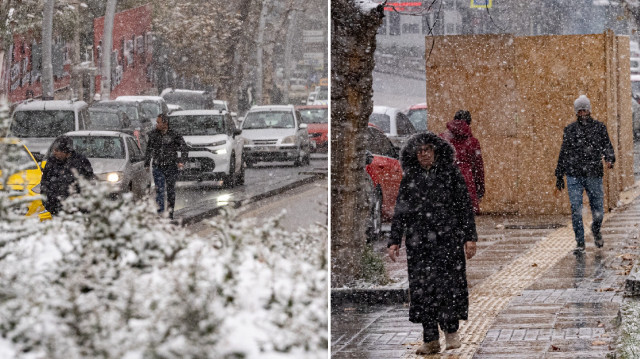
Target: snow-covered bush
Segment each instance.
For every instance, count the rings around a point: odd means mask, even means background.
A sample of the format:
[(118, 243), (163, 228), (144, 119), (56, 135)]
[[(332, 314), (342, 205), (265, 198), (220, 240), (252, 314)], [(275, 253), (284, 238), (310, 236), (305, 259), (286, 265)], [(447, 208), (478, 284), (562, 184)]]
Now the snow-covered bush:
[(636, 300), (629, 300), (621, 306), (622, 319), (620, 327), (616, 357), (622, 359), (630, 359), (640, 357), (640, 303)]
[(326, 358), (328, 351), (327, 230), (323, 227), (291, 234), (278, 226), (278, 217), (259, 227), (253, 220), (240, 220), (230, 211), (208, 222), (215, 231), (207, 238), (200, 238), (158, 216), (151, 202), (134, 202), (127, 196), (119, 200), (110, 200), (106, 186), (82, 183), (82, 195), (73, 196), (63, 204), (65, 213), (47, 222), (30, 224), (36, 230), (0, 248), (0, 357), (39, 358)]

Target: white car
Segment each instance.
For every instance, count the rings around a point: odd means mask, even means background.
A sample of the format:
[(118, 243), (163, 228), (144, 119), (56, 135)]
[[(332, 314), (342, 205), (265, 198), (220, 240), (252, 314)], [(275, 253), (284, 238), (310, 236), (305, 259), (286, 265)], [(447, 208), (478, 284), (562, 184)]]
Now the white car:
[(151, 183), (151, 178), (148, 172), (144, 167), (144, 155), (133, 136), (117, 131), (75, 131), (66, 133), (72, 140), (74, 150), (86, 156), (89, 161), (98, 180), (104, 181), (113, 186), (113, 194), (117, 195), (122, 193), (131, 192), (138, 200), (144, 196)]
[(268, 106), (253, 106), (245, 116), (242, 126), (243, 134), (245, 141), (245, 162), (248, 167), (260, 161), (293, 161), (296, 166), (309, 164), (310, 160), (311, 143), (308, 136), (307, 124), (303, 123), (300, 113), (296, 111), (293, 105), (272, 105)]
[(640, 57), (631, 57), (630, 60), (630, 72), (633, 76), (634, 75), (640, 74)]
[(243, 161), (243, 151), (244, 139), (239, 136), (243, 131), (237, 129), (229, 113), (225, 111), (211, 110), (187, 110), (173, 112), (169, 117), (169, 125), (172, 130), (182, 135), (189, 148), (188, 159), (183, 170), (179, 173), (178, 180), (182, 181), (199, 180), (222, 180), (226, 188), (244, 184), (245, 168)]
[(410, 136), (417, 132), (415, 128), (408, 118), (400, 109), (386, 106), (374, 106), (372, 114), (370, 115), (369, 122), (385, 133), (386, 136), (390, 139), (394, 146), (401, 149)]

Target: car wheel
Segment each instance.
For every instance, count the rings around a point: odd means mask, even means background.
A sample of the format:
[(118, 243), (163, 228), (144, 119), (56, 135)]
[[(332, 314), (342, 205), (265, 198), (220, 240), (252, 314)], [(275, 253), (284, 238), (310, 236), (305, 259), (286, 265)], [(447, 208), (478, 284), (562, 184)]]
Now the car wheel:
[(371, 214), (370, 212), (371, 219), (369, 228), (367, 228), (367, 240), (370, 244), (380, 239), (381, 234), (382, 222), (382, 193), (378, 187), (375, 192), (374, 199), (374, 203), (371, 209)]
[(231, 188), (234, 186), (235, 178), (235, 153), (232, 152), (230, 159), (229, 168), (229, 174), (225, 176), (224, 180), (223, 181), (223, 186), (227, 188)]

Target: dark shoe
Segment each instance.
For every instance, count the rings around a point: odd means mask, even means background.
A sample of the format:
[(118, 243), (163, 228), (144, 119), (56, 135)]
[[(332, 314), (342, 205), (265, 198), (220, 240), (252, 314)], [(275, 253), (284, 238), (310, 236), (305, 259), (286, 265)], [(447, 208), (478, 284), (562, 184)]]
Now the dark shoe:
[(595, 246), (598, 248), (602, 248), (604, 244), (604, 242), (601, 233), (597, 232), (599, 233), (594, 233), (594, 238)]

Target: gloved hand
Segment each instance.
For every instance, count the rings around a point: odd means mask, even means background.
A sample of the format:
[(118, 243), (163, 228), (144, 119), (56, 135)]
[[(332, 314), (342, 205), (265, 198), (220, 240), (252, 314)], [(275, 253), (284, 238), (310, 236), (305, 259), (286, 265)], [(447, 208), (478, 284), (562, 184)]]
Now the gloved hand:
[(560, 191), (562, 191), (563, 190), (565, 186), (564, 181), (562, 177), (557, 177), (556, 184), (557, 189)]

